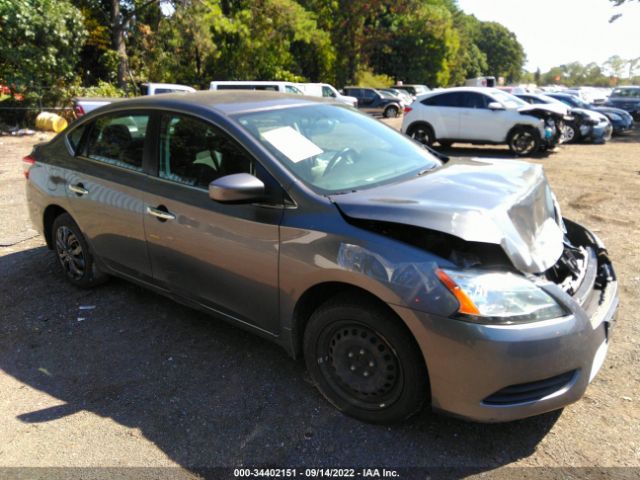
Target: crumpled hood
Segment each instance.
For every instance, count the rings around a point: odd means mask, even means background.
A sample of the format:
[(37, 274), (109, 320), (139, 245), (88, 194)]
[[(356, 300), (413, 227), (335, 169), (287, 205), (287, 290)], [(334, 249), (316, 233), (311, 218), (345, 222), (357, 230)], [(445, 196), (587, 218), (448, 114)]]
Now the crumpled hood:
[(330, 197), (346, 216), (358, 219), (384, 221), (421, 227), (453, 235), (467, 241), (497, 244), (501, 246), (516, 268), (524, 272), (535, 273), (545, 271), (556, 263), (563, 251), (563, 231), (559, 224), (559, 211), (541, 166), (515, 160), (453, 159), (438, 169), (402, 182)]
[(525, 106), (518, 108), (518, 112), (525, 114), (530, 111), (541, 110), (547, 111), (555, 114), (564, 116), (568, 114), (570, 110), (568, 106), (552, 103), (554, 104), (533, 104)]

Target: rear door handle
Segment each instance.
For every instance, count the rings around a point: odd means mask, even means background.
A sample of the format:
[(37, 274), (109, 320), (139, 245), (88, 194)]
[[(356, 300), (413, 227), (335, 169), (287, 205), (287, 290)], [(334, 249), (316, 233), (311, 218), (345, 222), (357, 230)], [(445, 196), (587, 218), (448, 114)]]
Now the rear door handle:
[(69, 185), (69, 190), (73, 192), (79, 196), (83, 196), (88, 194), (90, 192), (86, 189), (85, 189), (82, 183), (80, 183), (73, 185)]
[(157, 218), (161, 221), (173, 220), (176, 218), (174, 214), (170, 213), (163, 205), (157, 208), (147, 206), (146, 210), (148, 214)]

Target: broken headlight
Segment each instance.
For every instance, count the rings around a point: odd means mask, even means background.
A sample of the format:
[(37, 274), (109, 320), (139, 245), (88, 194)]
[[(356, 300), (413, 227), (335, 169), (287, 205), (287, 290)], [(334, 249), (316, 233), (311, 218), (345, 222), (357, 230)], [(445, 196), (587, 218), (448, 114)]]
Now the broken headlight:
[(529, 280), (522, 276), (506, 272), (490, 272), (475, 270), (459, 271), (439, 268), (436, 272), (438, 277), (457, 299), (459, 303), (458, 312), (462, 319), (479, 323), (492, 324), (510, 324), (531, 322), (550, 319), (563, 316), (568, 313), (548, 294)]

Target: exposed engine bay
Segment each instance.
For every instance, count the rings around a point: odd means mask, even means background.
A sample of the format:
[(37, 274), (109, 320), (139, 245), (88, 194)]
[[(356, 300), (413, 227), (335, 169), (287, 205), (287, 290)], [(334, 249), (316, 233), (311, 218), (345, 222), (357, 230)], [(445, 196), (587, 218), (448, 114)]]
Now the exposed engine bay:
[(546, 108), (538, 108), (534, 107), (519, 111), (524, 115), (533, 116), (542, 119), (545, 123), (545, 139), (547, 143), (547, 148), (552, 148), (566, 141), (566, 136), (565, 131), (566, 123), (572, 121), (574, 117), (557, 112), (552, 111)]

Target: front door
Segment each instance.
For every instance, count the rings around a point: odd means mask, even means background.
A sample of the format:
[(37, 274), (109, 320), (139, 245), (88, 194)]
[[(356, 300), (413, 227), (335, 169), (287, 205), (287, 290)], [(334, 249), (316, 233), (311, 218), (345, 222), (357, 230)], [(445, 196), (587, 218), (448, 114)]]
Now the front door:
[(208, 184), (219, 177), (237, 173), (249, 173), (257, 176), (267, 183), (266, 173), (250, 154), (229, 135), (212, 124), (200, 119), (179, 114), (163, 113), (159, 122), (158, 175), (151, 179), (145, 202), (144, 226), (155, 280), (166, 288), (236, 320), (275, 334), (279, 329), (278, 308), (278, 277), (279, 225), (283, 210), (278, 205), (222, 204), (209, 199)]

